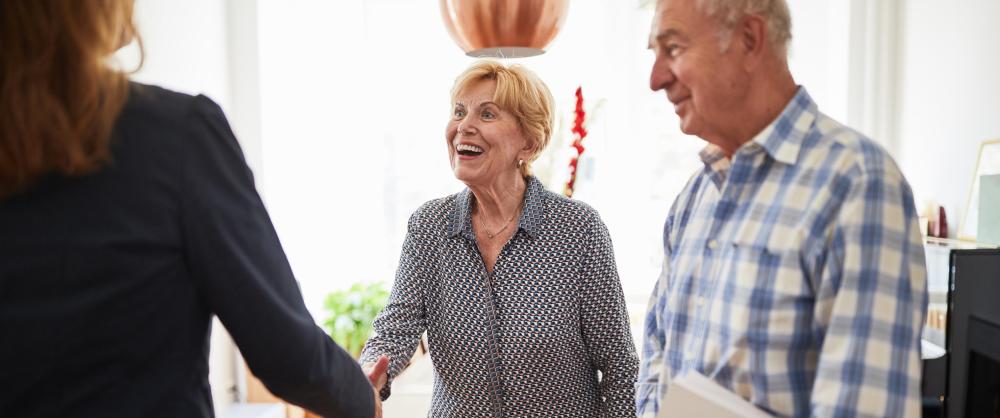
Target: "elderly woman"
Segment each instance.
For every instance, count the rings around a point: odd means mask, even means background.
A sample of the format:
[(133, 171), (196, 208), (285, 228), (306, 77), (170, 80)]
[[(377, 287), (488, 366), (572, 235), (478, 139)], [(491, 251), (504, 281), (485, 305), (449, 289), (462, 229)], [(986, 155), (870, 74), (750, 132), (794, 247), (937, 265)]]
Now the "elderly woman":
[(634, 416), (634, 386), (638, 365), (608, 231), (595, 210), (584, 204), (549, 192), (530, 173), (530, 166), (547, 144), (552, 130), (552, 97), (544, 83), (524, 67), (480, 60), (459, 76), (452, 90), (452, 114), (446, 130), (446, 143), (453, 172), (468, 188), (460, 193), (425, 203), (410, 218), (399, 267), (388, 305), (374, 322), (374, 333), (361, 355), (368, 371), (382, 357), (389, 357), (389, 373), (369, 376), (387, 399), (390, 382), (406, 365), (426, 329), (436, 377), (429, 416), (493, 417), (514, 416)]

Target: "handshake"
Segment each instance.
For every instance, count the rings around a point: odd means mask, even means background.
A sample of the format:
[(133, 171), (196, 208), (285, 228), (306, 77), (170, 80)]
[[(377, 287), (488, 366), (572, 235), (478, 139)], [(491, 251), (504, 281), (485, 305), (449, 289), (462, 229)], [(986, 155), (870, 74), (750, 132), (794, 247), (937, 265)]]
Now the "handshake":
[(387, 374), (389, 363), (389, 358), (382, 354), (375, 363), (369, 362), (362, 365), (362, 370), (368, 378), (373, 388), (374, 393), (375, 411), (375, 418), (382, 418), (381, 397), (380, 393), (382, 389), (387, 382)]

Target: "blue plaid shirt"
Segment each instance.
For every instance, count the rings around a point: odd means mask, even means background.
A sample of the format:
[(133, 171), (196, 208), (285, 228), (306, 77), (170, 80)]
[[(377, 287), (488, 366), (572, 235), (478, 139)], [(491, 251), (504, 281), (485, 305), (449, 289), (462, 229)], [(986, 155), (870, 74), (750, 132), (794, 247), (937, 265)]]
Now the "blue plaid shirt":
[(883, 149), (862, 135), (820, 113), (808, 93), (802, 87), (778, 118), (728, 159), (718, 146), (708, 145), (700, 154), (705, 167), (693, 176), (672, 206), (664, 227), (664, 266), (649, 303), (637, 395), (638, 416), (654, 417), (671, 378), (696, 370), (763, 409), (779, 416), (810, 417), (915, 417), (920, 415), (920, 338), (927, 302), (924, 254), (911, 190), (899, 169)]

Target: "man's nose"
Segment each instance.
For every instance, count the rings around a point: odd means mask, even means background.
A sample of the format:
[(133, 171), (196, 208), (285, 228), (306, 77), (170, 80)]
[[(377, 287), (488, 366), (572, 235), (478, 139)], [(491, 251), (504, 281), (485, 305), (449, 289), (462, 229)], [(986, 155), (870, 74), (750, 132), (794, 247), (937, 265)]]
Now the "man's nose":
[(675, 79), (673, 72), (664, 60), (657, 59), (652, 66), (650, 77), (650, 89), (654, 91), (662, 90), (666, 90)]

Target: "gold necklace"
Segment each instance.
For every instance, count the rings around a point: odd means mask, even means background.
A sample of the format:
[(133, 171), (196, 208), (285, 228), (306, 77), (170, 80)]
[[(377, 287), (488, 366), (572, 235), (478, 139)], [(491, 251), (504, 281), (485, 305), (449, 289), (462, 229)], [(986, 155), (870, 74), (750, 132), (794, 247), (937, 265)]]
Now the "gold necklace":
[(506, 230), (513, 220), (519, 214), (521, 210), (521, 206), (519, 205), (518, 209), (499, 230), (494, 233), (489, 232), (486, 225), (484, 221), (485, 215), (482, 215), (480, 222), (482, 227), (483, 232), (487, 235), (490, 240), (494, 238), (505, 230)]

